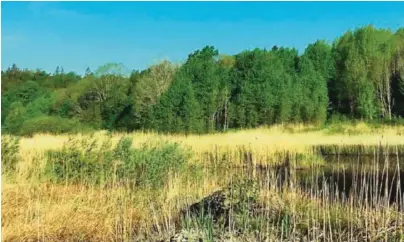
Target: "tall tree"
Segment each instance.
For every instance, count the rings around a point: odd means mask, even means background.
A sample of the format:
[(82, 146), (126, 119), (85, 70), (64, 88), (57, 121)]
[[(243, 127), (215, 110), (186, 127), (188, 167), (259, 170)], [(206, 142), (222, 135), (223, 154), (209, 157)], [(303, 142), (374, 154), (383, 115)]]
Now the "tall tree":
[(309, 44), (305, 51), (305, 56), (310, 59), (312, 63), (315, 70), (320, 73), (322, 77), (326, 80), (329, 100), (329, 110), (337, 106), (337, 102), (335, 90), (335, 84), (336, 70), (335, 61), (333, 57), (332, 48), (333, 47), (323, 40), (318, 40), (313, 44)]
[(220, 81), (220, 75), (217, 61), (219, 52), (212, 46), (205, 46), (202, 50), (198, 50), (191, 54), (189, 56), (186, 62), (181, 68), (184, 78), (188, 78), (192, 83), (196, 98), (202, 111), (202, 116), (204, 124), (204, 130), (211, 133), (214, 129), (218, 111), (218, 97)]
[(173, 80), (173, 83), (167, 91), (163, 94), (154, 108), (154, 116), (156, 120), (154, 127), (163, 132), (174, 132), (197, 133), (201, 132), (202, 125), (201, 110), (194, 93), (192, 84), (186, 74), (179, 72)]
[(302, 83), (299, 86), (300, 90), (302, 93), (300, 102), (301, 104), (301, 111), (300, 113), (303, 121), (310, 122), (318, 123), (320, 124), (324, 122), (326, 118), (327, 108), (328, 103), (327, 84), (325, 77), (320, 72), (316, 70), (314, 65), (308, 56), (303, 55), (299, 62), (299, 81)]

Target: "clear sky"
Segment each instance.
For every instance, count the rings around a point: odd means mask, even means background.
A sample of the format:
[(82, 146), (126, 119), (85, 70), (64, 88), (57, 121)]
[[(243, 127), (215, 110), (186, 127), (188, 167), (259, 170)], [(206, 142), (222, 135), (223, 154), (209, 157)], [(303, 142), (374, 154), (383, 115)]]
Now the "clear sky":
[(163, 59), (178, 62), (184, 61), (189, 53), (206, 45), (214, 45), (222, 54), (234, 54), (246, 49), (258, 48), (270, 48), (274, 45), (290, 47), (294, 47), (301, 51), (309, 44), (318, 39), (325, 39), (331, 42), (347, 30), (371, 23), (377, 27), (390, 28), (394, 31), (400, 27), (404, 27), (404, 2), (2, 2), (1, 28), (1, 68), (5, 69), (15, 62), (20, 68), (39, 69), (53, 72), (59, 64), (66, 71), (73, 71), (82, 74), (88, 65), (92, 70), (103, 64), (110, 62), (120, 62), (130, 69), (142, 69)]

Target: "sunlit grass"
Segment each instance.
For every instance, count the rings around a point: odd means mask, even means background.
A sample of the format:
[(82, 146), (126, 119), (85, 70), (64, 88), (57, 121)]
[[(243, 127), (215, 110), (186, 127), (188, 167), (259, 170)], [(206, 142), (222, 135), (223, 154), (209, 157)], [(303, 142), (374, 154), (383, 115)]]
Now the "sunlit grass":
[[(327, 129), (318, 130), (314, 127), (301, 125), (289, 126), (280, 126), (206, 135), (163, 135), (150, 132), (138, 132), (129, 134), (102, 132), (93, 133), (93, 138), (99, 141), (110, 140), (112, 148), (116, 146), (123, 136), (131, 136), (133, 148), (141, 148), (145, 143), (166, 141), (179, 144), (182, 148), (192, 150), (192, 157), (188, 160), (187, 169), (181, 173), (170, 174), (163, 187), (153, 189), (147, 186), (130, 186), (124, 183), (88, 184), (51, 182), (45, 174), (48, 150), (60, 150), (69, 139), (70, 135), (58, 135), (38, 134), (31, 138), (21, 138), (20, 143), (19, 158), (15, 171), (9, 172), (3, 169), (2, 184), (2, 240), (7, 241), (38, 240), (45, 241), (111, 241), (127, 241), (166, 238), (176, 233), (181, 225), (178, 216), (181, 210), (242, 177), (256, 178), (260, 182), (259, 201), (265, 209), (261, 215), (248, 221), (261, 229), (261, 239), (292, 241), (301, 235), (311, 239), (339, 240), (344, 241), (356, 238), (379, 238), (386, 240), (386, 236), (398, 231), (403, 224), (403, 215), (393, 206), (382, 203), (373, 208), (362, 201), (354, 201), (328, 200), (330, 194), (320, 192), (317, 187), (312, 187), (313, 192), (309, 193), (299, 188), (294, 180), (282, 190), (275, 186), (276, 175), (271, 166), (284, 164), (285, 158), (289, 157), (292, 169), (304, 167), (314, 170), (313, 165), (321, 165), (324, 161), (313, 150), (313, 146), (347, 147), (348, 151), (357, 155), (358, 149), (352, 147), (359, 145), (371, 150), (380, 145), (392, 148), (404, 145), (403, 127), (381, 126), (376, 129), (363, 123), (355, 126), (343, 128), (351, 131), (336, 134)], [(269, 166), (265, 183), (255, 169), (248, 169), (256, 165)], [(208, 238), (204, 225), (193, 229)], [(291, 229), (285, 230), (278, 225), (286, 221)], [(239, 238), (256, 240), (254, 233)], [(398, 162), (394, 159), (387, 157), (392, 167)], [(247, 169), (230, 169), (230, 167), (246, 167)], [(83, 139), (88, 139), (89, 135), (81, 135)], [(226, 233), (236, 232), (229, 229)], [(274, 218), (270, 222), (267, 218)]]

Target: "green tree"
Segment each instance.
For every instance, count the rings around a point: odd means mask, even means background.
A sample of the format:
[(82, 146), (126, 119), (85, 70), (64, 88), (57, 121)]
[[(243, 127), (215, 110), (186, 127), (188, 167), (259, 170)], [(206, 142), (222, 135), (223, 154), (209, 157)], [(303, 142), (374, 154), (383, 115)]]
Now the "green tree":
[(312, 63), (315, 70), (320, 73), (322, 77), (326, 80), (329, 100), (329, 105), (330, 105), (329, 109), (335, 108), (337, 106), (337, 102), (335, 90), (335, 85), (336, 69), (332, 46), (327, 43), (326, 41), (322, 40), (318, 40), (313, 44), (309, 44), (305, 51), (304, 56), (310, 59)]
[(393, 71), (392, 80), (392, 93), (394, 105), (392, 109), (393, 113), (400, 116), (404, 117), (404, 28), (400, 28), (402, 29), (397, 30), (394, 36), (394, 52), (392, 62), (392, 73)]
[(303, 55), (299, 62), (299, 80), (302, 84), (298, 86), (301, 88), (300, 92), (302, 93), (300, 102), (301, 106), (300, 112), (302, 120), (306, 122), (313, 122), (321, 124), (325, 121), (327, 114), (328, 97), (327, 90), (327, 84), (325, 78), (321, 74), (321, 73), (315, 70), (314, 65), (311, 61), (307, 56)]
[(198, 50), (191, 54), (189, 56), (187, 60), (180, 70), (184, 74), (180, 74), (185, 78), (191, 80), (196, 99), (197, 99), (202, 112), (202, 116), (204, 124), (204, 128), (205, 132), (210, 132), (214, 131), (217, 117), (217, 113), (219, 109), (218, 99), (219, 93), (220, 80), (219, 65), (217, 64), (218, 52), (213, 46), (205, 46), (202, 50)]
[(195, 132), (200, 132), (202, 127), (201, 110), (194, 93), (192, 83), (184, 73), (178, 73), (169, 89), (163, 94), (154, 108), (154, 115), (156, 118), (155, 127), (159, 130), (165, 132), (184, 132), (188, 133)]
[(13, 102), (10, 106), (10, 111), (5, 120), (5, 122), (6, 130), (12, 134), (18, 135), (22, 126), (22, 125), (26, 118), (26, 110), (22, 102), (16, 101), (18, 102)]
[(162, 94), (166, 91), (173, 81), (174, 76), (178, 69), (179, 68), (168, 61), (164, 61), (155, 65), (154, 65), (142, 72), (138, 73), (133, 73), (131, 76), (131, 88), (130, 93), (132, 105), (131, 113), (134, 128), (150, 127), (152, 122), (152, 106), (158, 102)]
[[(393, 36), (390, 30), (377, 29), (372, 26), (366, 26), (355, 30), (354, 32), (347, 32), (339, 39), (335, 45), (335, 49), (337, 73), (337, 81), (338, 85), (337, 89), (340, 101), (341, 103), (345, 99), (349, 105), (349, 113), (353, 116), (364, 116), (363, 113), (374, 113), (374, 110), (364, 111), (362, 106), (360, 115), (357, 108), (359, 95), (362, 99), (365, 97), (376, 101), (375, 105), (365, 105), (366, 107), (374, 109), (376, 104), (378, 110), (375, 115), (390, 119), (391, 117), (393, 104), (391, 82), (393, 74), (391, 70), (391, 62), (394, 51), (394, 45)], [(371, 88), (362, 89), (363, 86), (368, 86), (368, 84), (362, 82), (368, 82), (372, 83), (374, 92), (371, 99), (371, 93), (358, 95), (363, 91), (370, 92)]]

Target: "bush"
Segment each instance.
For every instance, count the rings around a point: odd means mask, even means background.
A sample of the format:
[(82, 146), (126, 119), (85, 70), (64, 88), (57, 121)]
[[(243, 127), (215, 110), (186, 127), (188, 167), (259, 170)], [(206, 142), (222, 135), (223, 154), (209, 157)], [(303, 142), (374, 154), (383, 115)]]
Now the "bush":
[(144, 186), (149, 186), (156, 187), (164, 185), (170, 173), (175, 172), (180, 172), (186, 163), (190, 154), (180, 148), (178, 144), (172, 143), (149, 143), (138, 149), (132, 148), (132, 139), (129, 137), (124, 137), (118, 143), (116, 147), (112, 150), (110, 139), (101, 143), (94, 138), (86, 139), (70, 139), (61, 150), (55, 151), (48, 151), (47, 173), (51, 179), (60, 182), (99, 184), (118, 182), (119, 183), (128, 183)]
[(404, 125), (404, 118), (398, 116), (397, 118), (397, 116), (393, 116), (391, 119), (391, 120), (386, 119), (376, 120), (373, 122), (372, 123), (376, 124), (393, 125), (391, 126), (400, 125)]
[(111, 149), (111, 145), (110, 140), (108, 140), (101, 142), (94, 138), (81, 139), (69, 138), (69, 139), (62, 149), (57, 151), (48, 151), (47, 155), (48, 157), (48, 161), (46, 167), (46, 173), (51, 179), (57, 182), (77, 183), (79, 182), (93, 184), (100, 184), (110, 179), (112, 175), (112, 163), (113, 159)]
[(145, 144), (142, 148), (134, 150), (132, 160), (125, 164), (124, 171), (126, 173), (126, 177), (134, 177), (139, 185), (143, 185), (155, 187), (164, 185), (170, 173), (178, 173), (182, 170), (190, 157), (190, 153), (182, 149), (177, 143), (161, 142), (153, 144)]
[(46, 115), (48, 114), (51, 107), (52, 101), (51, 97), (49, 94), (37, 98), (33, 101), (29, 103), (26, 107), (26, 115), (27, 119), (29, 119)]
[(121, 138), (113, 152), (114, 158), (121, 161), (126, 164), (127, 162), (128, 164), (131, 160), (132, 150), (132, 138), (130, 137), (125, 137)]
[(11, 136), (8, 136), (2, 135), (1, 140), (1, 152), (2, 168), (2, 172), (4, 173), (8, 172), (13, 171), (16, 169), (16, 165), (18, 161), (19, 157), (19, 138)]
[(31, 136), (36, 133), (50, 133), (54, 134), (69, 133), (74, 133), (87, 131), (91, 130), (87, 127), (83, 126), (76, 120), (72, 120), (60, 117), (54, 116), (42, 116), (28, 120), (23, 123), (21, 128), (18, 134), (25, 136)]
[(360, 134), (360, 130), (356, 130), (355, 126), (356, 127), (358, 123), (358, 120), (353, 119), (349, 119), (347, 116), (337, 113), (331, 115), (326, 124), (327, 132), (327, 134), (349, 134), (353, 135), (356, 134)]
[(4, 122), (7, 133), (8, 132), (15, 135), (21, 130), (21, 127), (26, 117), (26, 109), (22, 103), (20, 102), (13, 102), (10, 106), (10, 110)]
[(344, 123), (348, 123), (350, 120), (344, 115), (337, 113), (335, 113), (331, 115), (328, 119), (326, 123), (326, 125), (330, 125)]

